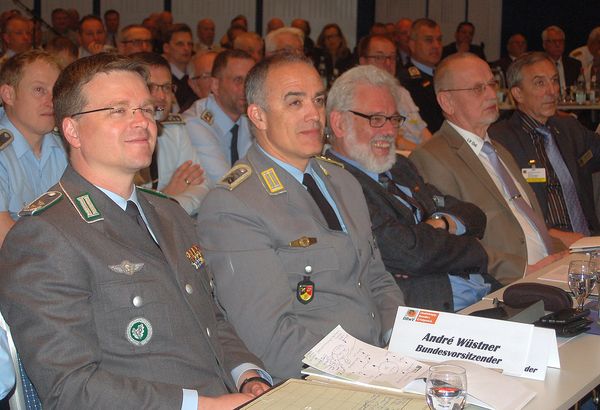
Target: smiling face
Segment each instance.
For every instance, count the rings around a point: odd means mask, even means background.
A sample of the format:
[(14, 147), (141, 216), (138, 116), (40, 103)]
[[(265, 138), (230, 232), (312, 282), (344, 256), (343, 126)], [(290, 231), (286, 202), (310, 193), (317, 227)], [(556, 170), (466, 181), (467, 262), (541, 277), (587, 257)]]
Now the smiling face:
[(131, 109), (141, 107), (153, 109), (153, 101), (146, 84), (140, 75), (129, 71), (113, 71), (113, 72), (97, 74), (91, 81), (83, 86), (82, 94), (87, 102), (82, 111), (92, 110), (107, 107), (123, 107), (125, 111), (116, 114), (111, 111), (101, 111), (65, 118), (62, 125), (63, 134), (71, 146), (70, 160), (74, 168), (85, 178), (95, 184), (109, 189), (117, 181), (133, 181), (133, 177), (137, 171), (150, 165), (152, 154), (156, 143), (157, 129), (155, 121), (140, 110), (136, 110), (133, 114)]
[(549, 117), (553, 116), (556, 112), (560, 86), (556, 66), (547, 60), (543, 60), (524, 67), (521, 71), (522, 80), (518, 86), (512, 88), (511, 92), (516, 102), (519, 109), (541, 123), (545, 123)]
[(269, 69), (265, 82), (266, 96), (266, 105), (264, 109), (255, 104), (251, 104), (248, 109), (248, 116), (256, 128), (257, 141), (266, 152), (302, 171), (306, 169), (307, 162), (311, 157), (320, 153), (323, 146), (323, 132), (325, 121), (325, 92), (322, 81), (313, 66), (302, 62), (293, 62), (277, 65)]
[(80, 42), (82, 47), (90, 52), (90, 47), (94, 44), (104, 44), (106, 37), (106, 33), (103, 25), (101, 21), (94, 19), (86, 19), (81, 25), (79, 36)]
[(58, 68), (39, 58), (23, 68), (21, 79), (15, 88), (5, 84), (0, 88), (8, 117), (16, 128), (29, 140), (38, 140), (45, 134), (51, 131), (54, 126), (54, 122), (52, 98), (52, 88), (59, 74)]

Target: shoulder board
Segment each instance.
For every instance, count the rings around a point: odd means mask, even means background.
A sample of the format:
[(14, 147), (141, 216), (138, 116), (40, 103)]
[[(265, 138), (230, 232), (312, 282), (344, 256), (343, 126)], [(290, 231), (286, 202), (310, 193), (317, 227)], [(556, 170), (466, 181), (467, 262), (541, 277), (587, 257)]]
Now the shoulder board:
[(7, 147), (12, 143), (13, 139), (14, 139), (12, 134), (9, 130), (5, 129), (1, 129), (0, 132), (0, 151), (4, 150)]
[(408, 66), (408, 72), (409, 76), (413, 79), (420, 78), (421, 76), (421, 74), (418, 68), (414, 66), (410, 66), (409, 68)]
[(201, 113), (200, 117), (201, 119), (207, 123), (207, 124), (212, 125), (214, 120), (214, 117), (211, 111), (207, 110), (205, 110)]
[(172, 124), (185, 124), (185, 122), (182, 116), (178, 114), (169, 114), (167, 118), (165, 120), (161, 121), (161, 124), (165, 125)]
[(333, 164), (342, 168), (344, 168), (344, 164), (340, 162), (329, 158), (324, 156), (316, 156), (313, 158), (329, 163)]
[(244, 164), (237, 164), (229, 170), (229, 171), (217, 184), (226, 188), (231, 191), (241, 184), (243, 182), (249, 178), (252, 173), (251, 166)]
[(40, 214), (47, 209), (62, 199), (63, 193), (56, 191), (48, 191), (37, 198), (32, 202), (21, 210), (18, 214), (20, 217), (27, 216), (31, 216), (35, 215)]
[(162, 192), (155, 190), (136, 185), (137, 189), (140, 191), (159, 197), (167, 199), (170, 199), (170, 197)]
[(582, 51), (580, 50), (576, 50), (578, 51), (575, 51), (571, 53), (571, 57), (578, 57), (582, 55)]

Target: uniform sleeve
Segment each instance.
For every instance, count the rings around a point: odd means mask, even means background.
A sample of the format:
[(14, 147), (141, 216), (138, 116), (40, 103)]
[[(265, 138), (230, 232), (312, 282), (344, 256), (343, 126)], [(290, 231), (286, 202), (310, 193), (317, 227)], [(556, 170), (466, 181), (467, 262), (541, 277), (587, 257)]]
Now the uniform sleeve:
[(208, 178), (211, 186), (218, 182), (222, 176), (226, 174), (230, 167), (229, 161), (224, 154), (221, 149), (217, 135), (210, 129), (201, 123), (202, 119), (192, 118), (187, 120), (186, 125), (192, 144), (205, 171), (205, 174)]
[(27, 372), (40, 395), (44, 409), (73, 408), (113, 409), (115, 408), (180, 409), (182, 400), (182, 387), (114, 374), (104, 370), (101, 364), (103, 359), (98, 337), (95, 333), (95, 323), (90, 300), (95, 297), (87, 272), (93, 267), (88, 266), (72, 244), (78, 238), (68, 238), (56, 227), (37, 217), (28, 217), (11, 230), (0, 253), (3, 273), (0, 277), (0, 304)]

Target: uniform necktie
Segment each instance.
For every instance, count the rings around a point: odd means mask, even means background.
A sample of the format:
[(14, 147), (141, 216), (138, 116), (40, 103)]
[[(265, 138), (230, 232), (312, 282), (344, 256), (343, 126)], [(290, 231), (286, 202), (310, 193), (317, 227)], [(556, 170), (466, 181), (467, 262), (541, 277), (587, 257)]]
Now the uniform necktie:
[(505, 192), (521, 213), (526, 216), (540, 236), (549, 254), (551, 251), (551, 241), (547, 229), (543, 220), (532, 208), (525, 200), (520, 193), (513, 179), (504, 165), (500, 162), (495, 149), (487, 140), (483, 145), (482, 151), (486, 153), (492, 166), (501, 182)]
[(144, 232), (153, 243), (157, 244), (150, 232), (147, 225), (143, 219), (137, 206), (132, 200), (127, 201), (126, 214), (132, 218)]
[(327, 223), (329, 228), (333, 230), (342, 231), (340, 223), (334, 210), (321, 191), (317, 185), (313, 177), (309, 174), (305, 172), (302, 183), (306, 186), (307, 190), (314, 200), (321, 211)]
[(232, 167), (239, 158), (238, 147), (237, 148), (238, 142), (238, 131), (239, 127), (238, 124), (234, 124), (230, 131), (231, 131), (232, 136), (231, 143), (231, 152), (230, 154), (231, 162)]
[(580, 203), (572, 176), (567, 167), (552, 135), (550, 128), (544, 126), (542, 127), (537, 127), (536, 131), (543, 136), (545, 149), (546, 153), (560, 183), (572, 228), (574, 232), (578, 232), (589, 237), (590, 232)]
[(424, 214), (424, 210), (417, 200), (399, 189), (395, 182), (385, 173), (381, 173), (378, 175), (378, 179), (381, 184), (389, 193), (398, 197), (408, 203), (417, 221), (420, 221)]

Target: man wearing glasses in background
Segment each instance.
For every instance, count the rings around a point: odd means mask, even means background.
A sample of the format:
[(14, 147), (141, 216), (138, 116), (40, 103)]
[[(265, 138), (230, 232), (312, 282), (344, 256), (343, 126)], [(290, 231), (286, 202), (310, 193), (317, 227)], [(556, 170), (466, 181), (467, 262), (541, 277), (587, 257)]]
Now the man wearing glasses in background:
[(127, 56), (137, 52), (148, 52), (152, 51), (152, 37), (151, 33), (148, 29), (141, 25), (133, 24), (125, 27), (120, 31), (119, 38), (117, 43), (118, 53)]
[(478, 274), (478, 282), (465, 280), (471, 274), (485, 273), (487, 268), (487, 254), (477, 239), (483, 236), (486, 218), (482, 211), (473, 205), (442, 194), (436, 187), (426, 184), (412, 163), (406, 158), (395, 154), (395, 135), (405, 118), (399, 114), (397, 108), (400, 98), (400, 86), (393, 76), (372, 66), (364, 66), (351, 69), (336, 80), (328, 95), (327, 110), (331, 132), (331, 149), (326, 156), (344, 164), (345, 169), (354, 175), (360, 183), (366, 198), (376, 238), (386, 267), (403, 291), (408, 306), (448, 311), (458, 310), (478, 301), (492, 287)]
[(490, 141), (487, 130), (498, 119), (497, 86), (488, 64), (471, 53), (456, 53), (444, 59), (436, 69), (434, 81), (437, 99), (444, 113), (446, 120), (432, 139), (413, 152), (410, 158), (427, 181), (439, 187), (444, 187), (445, 192), (462, 200), (471, 202), (483, 210), (487, 217), (487, 226), (482, 242), (488, 254), (488, 272), (504, 286), (553, 261), (556, 257), (554, 253), (565, 248), (560, 241), (550, 236), (534, 193), (521, 175), (521, 171), (508, 151)]
[(45, 408), (140, 408), (189, 409), (235, 408), (268, 389), (268, 375), (260, 369), (260, 361), (247, 350), (224, 317), (213, 296), (213, 284), (197, 242), (194, 224), (180, 206), (168, 199), (134, 187), (135, 173), (150, 164), (157, 137), (154, 101), (148, 90), (145, 66), (134, 60), (107, 53), (77, 60), (62, 72), (54, 88), (55, 118), (69, 147), (69, 165), (58, 184), (22, 211), (23, 216), (11, 231), (5, 245), (0, 252), (3, 270), (0, 280), (0, 306), (23, 362), (29, 373)]
[(205, 52), (195, 54), (188, 67), (189, 77), (188, 84), (195, 94), (184, 101), (180, 108), (180, 112), (185, 112), (196, 100), (207, 98), (210, 93), (212, 81), (212, 75), (211, 75), (214, 62), (218, 53), (211, 51), (203, 51)]

